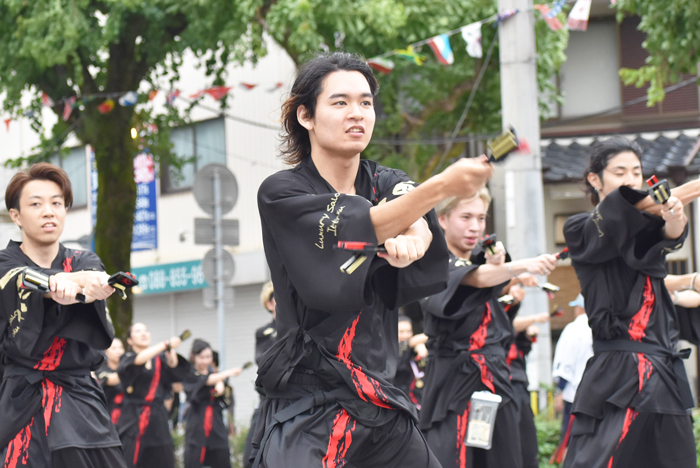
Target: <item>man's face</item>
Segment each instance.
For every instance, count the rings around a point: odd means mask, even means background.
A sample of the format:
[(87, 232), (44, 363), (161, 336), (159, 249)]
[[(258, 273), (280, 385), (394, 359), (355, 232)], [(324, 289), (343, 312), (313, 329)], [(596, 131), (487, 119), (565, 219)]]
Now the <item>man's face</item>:
[(588, 179), (592, 186), (598, 189), (598, 194), (601, 201), (609, 194), (616, 189), (622, 186), (627, 186), (638, 190), (642, 188), (643, 182), (643, 178), (641, 164), (638, 157), (632, 151), (625, 151), (614, 156), (608, 161), (607, 165), (600, 176), (597, 174), (589, 174)]
[(10, 215), (15, 224), (21, 228), (23, 240), (42, 246), (55, 245), (63, 231), (66, 214), (66, 209), (63, 194), (59, 186), (54, 182), (46, 180), (33, 180), (25, 184), (20, 195), (19, 204), (20, 210), (10, 209)]
[(411, 322), (403, 320), (404, 321), (399, 321), (398, 326), (398, 341), (401, 342), (405, 341), (409, 339), (413, 336), (413, 331)]
[[(369, 84), (364, 76), (360, 72), (352, 71), (338, 71), (330, 74), (323, 80), (322, 90), (317, 99), (317, 105), (314, 118), (310, 119), (299, 118), (300, 122), (308, 130), (313, 154), (348, 157), (355, 157), (366, 148), (371, 138), (375, 122), (375, 113)], [(304, 109), (300, 107), (300, 113), (305, 113)]]
[(445, 238), (449, 249), (456, 255), (461, 258), (468, 258), (472, 251), (476, 246), (484, 232), (486, 224), (486, 208), (484, 202), (480, 197), (473, 200), (464, 199), (459, 202), (450, 212), (439, 217), (439, 221), (441, 226), (445, 232)]

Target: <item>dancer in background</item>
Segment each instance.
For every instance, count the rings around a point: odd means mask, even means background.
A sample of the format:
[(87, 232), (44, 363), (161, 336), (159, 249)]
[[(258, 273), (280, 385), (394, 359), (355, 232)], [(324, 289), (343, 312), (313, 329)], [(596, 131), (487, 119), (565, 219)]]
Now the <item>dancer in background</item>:
[[(484, 233), (487, 213), (491, 198), (487, 189), (482, 189), (473, 197), (454, 197), (446, 200), (438, 211), (439, 218), (450, 253), (448, 286), (445, 291), (427, 298), (421, 304), (424, 314), (424, 331), (429, 338), (427, 345), (430, 355), (426, 372), (426, 382), (420, 417), (421, 425), (429, 445), (444, 468), (487, 467), (522, 467), (521, 443), (519, 429), (519, 409), (514, 393), (506, 360), (506, 352), (512, 339), (512, 328), (507, 315), (498, 299), (514, 277), (522, 273), (547, 275), (558, 266), (556, 257), (546, 254), (533, 258), (508, 262), (505, 250), (501, 248), (494, 254), (481, 250), (477, 243)], [(491, 450), (464, 446), (470, 412), (472, 393), (482, 391), (498, 394), (502, 399), (496, 415)]]
[(121, 414), (121, 406), (124, 396), (124, 389), (119, 378), (117, 371), (120, 359), (125, 351), (122, 341), (118, 338), (115, 338), (110, 347), (105, 352), (107, 359), (95, 374), (105, 394), (107, 402), (107, 408), (110, 414), (113, 424), (118, 424)]
[(235, 368), (219, 372), (213, 372), (213, 353), (210, 344), (197, 338), (193, 343), (190, 356), (190, 362), (193, 368), (192, 373), (184, 382), (184, 389), (186, 393), (188, 405), (185, 438), (185, 468), (200, 468), (204, 466), (211, 468), (230, 468), (230, 453), (228, 431), (224, 423), (223, 411), (231, 405), (231, 387), (227, 386), (226, 382), (229, 377), (235, 377), (241, 373), (242, 368)]
[(191, 367), (185, 359), (176, 353), (176, 349), (181, 343), (180, 337), (173, 337), (166, 341), (151, 346), (151, 335), (144, 323), (134, 323), (129, 327), (127, 343), (131, 349), (122, 356), (118, 369), (118, 374), (126, 393), (122, 406), (122, 414), (117, 427), (123, 446), (128, 465), (132, 467), (149, 468), (155, 467), (174, 468), (174, 446), (168, 423), (168, 412), (163, 401), (171, 395), (173, 382), (181, 382), (188, 376)]

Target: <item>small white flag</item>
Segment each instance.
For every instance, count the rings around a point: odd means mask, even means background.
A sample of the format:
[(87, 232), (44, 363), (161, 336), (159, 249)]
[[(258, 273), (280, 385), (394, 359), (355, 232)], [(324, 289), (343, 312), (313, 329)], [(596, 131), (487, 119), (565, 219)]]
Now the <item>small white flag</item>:
[(477, 58), (481, 58), (483, 54), (482, 47), (481, 22), (475, 22), (462, 28), (462, 36), (467, 44), (466, 51), (472, 57)]
[(591, 4), (591, 0), (577, 0), (568, 17), (567, 25), (570, 30), (586, 31), (589, 19)]

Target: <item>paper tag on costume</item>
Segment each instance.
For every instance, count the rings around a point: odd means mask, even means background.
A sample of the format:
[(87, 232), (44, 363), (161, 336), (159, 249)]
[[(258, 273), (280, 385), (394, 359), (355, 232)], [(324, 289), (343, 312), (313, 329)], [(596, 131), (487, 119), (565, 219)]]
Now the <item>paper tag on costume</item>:
[(464, 445), (479, 448), (487, 450), (491, 448), (493, 434), (498, 407), (502, 399), (500, 396), (487, 392), (475, 392), (472, 396), (470, 403), (469, 417), (467, 430)]

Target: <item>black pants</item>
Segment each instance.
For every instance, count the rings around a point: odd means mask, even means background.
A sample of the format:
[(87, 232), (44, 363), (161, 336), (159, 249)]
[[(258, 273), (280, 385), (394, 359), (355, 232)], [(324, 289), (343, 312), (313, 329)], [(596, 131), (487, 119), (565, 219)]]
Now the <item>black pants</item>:
[(686, 416), (650, 413), (638, 413), (630, 408), (619, 408), (609, 405), (602, 420), (596, 420), (588, 416), (577, 414), (573, 423), (569, 447), (563, 466), (567, 468), (616, 468), (639, 467), (670, 468), (696, 468), (696, 453), (691, 416)]
[(495, 424), (491, 450), (486, 450), (465, 446), (464, 441), (466, 434), (468, 418), (468, 408), (461, 414), (449, 413), (446, 419), (433, 425), (425, 434), (429, 446), (444, 468), (522, 468), (522, 454), (519, 430), (519, 410), (515, 402), (510, 401), (499, 406)]
[(260, 418), (261, 408), (263, 401), (262, 399), (258, 407), (256, 407), (251, 419), (249, 430), (245, 442), (243, 456), (243, 468), (252, 468), (252, 462), (250, 459), (252, 451), (252, 445), (253, 435), (255, 432), (255, 428)]
[[(368, 427), (355, 420), (350, 414), (337, 403), (329, 403), (313, 408), (274, 428), (263, 451), (261, 467), (271, 468), (292, 467), (337, 468), (440, 468), (440, 465), (429, 449), (425, 440), (413, 420), (406, 414), (400, 412), (386, 424), (376, 427)], [(273, 401), (268, 400), (266, 404), (274, 404)]]
[(135, 468), (174, 468), (175, 466), (174, 449), (172, 445), (167, 445), (165, 446), (148, 446), (140, 448), (138, 460)]
[[(91, 449), (67, 448), (52, 452), (52, 468), (126, 468), (126, 463), (122, 451), (120, 447), (111, 447), (113, 448)], [(23, 468), (30, 465), (18, 465)]]
[(524, 382), (513, 382), (513, 386), (516, 398), (519, 404), (519, 426), (523, 464), (523, 468), (539, 468), (539, 463), (537, 433), (534, 421), (534, 416), (531, 405), (530, 394)]
[(204, 455), (204, 459), (201, 458), (202, 451), (202, 447), (191, 444), (188, 444), (185, 449), (184, 461), (185, 468), (231, 468), (229, 448), (206, 448)]

